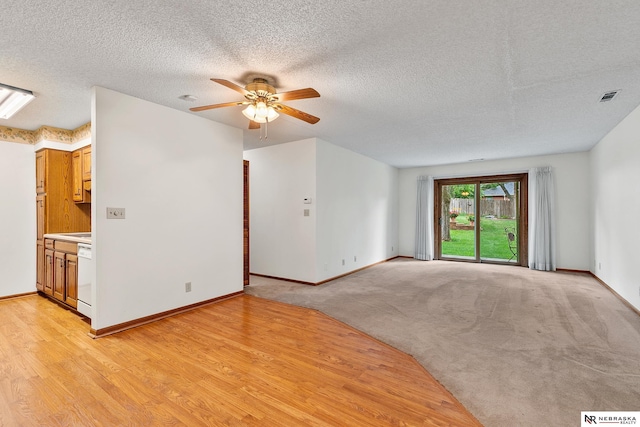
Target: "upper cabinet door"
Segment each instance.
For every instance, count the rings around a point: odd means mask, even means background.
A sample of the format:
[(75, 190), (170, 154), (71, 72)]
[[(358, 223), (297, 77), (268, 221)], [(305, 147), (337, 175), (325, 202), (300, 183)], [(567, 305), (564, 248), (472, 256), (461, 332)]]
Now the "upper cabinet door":
[(36, 153), (36, 194), (42, 194), (46, 192), (46, 183), (45, 179), (46, 175), (46, 151), (41, 151)]
[(37, 241), (43, 241), (45, 232), (45, 194), (40, 194), (36, 196), (36, 217), (37, 221), (36, 225), (37, 225), (36, 229), (37, 233)]
[(72, 152), (72, 176), (73, 200), (77, 203), (91, 203), (91, 196), (90, 192), (91, 186), (91, 145)]
[(81, 150), (77, 150), (72, 153), (72, 178), (73, 200), (76, 202), (83, 202), (83, 185), (82, 158), (82, 154)]
[(82, 148), (82, 166), (83, 174), (82, 181), (91, 181), (91, 145)]

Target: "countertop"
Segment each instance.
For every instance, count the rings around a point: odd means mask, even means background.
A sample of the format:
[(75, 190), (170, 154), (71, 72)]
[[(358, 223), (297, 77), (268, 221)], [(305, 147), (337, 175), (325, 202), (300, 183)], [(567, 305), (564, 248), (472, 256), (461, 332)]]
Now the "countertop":
[(92, 242), (91, 237), (91, 233), (83, 232), (77, 233), (58, 233), (44, 234), (44, 239), (51, 239), (60, 240), (78, 243), (91, 244)]

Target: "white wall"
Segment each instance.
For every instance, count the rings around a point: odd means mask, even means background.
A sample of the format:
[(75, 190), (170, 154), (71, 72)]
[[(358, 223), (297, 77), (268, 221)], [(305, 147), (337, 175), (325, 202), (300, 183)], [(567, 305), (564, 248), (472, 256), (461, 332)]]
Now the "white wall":
[[(95, 261), (94, 311), (93, 328), (100, 329), (242, 290), (242, 131), (192, 115), (109, 90), (95, 87), (92, 102), (92, 199), (93, 254)], [(126, 220), (106, 219), (106, 207), (126, 208)], [(192, 293), (185, 293), (185, 282), (192, 282)]]
[(638, 267), (640, 240), (640, 229), (637, 225), (640, 212), (640, 199), (637, 194), (638, 183), (640, 179), (640, 107), (638, 107), (593, 148), (590, 154), (591, 174), (591, 184), (593, 195), (591, 209), (592, 215), (592, 246), (591, 271), (634, 306), (640, 310), (640, 282), (638, 274)]
[(400, 254), (404, 256), (414, 256), (414, 250), (417, 177), (421, 175), (431, 175), (435, 178), (466, 176), (475, 176), (516, 172), (523, 172), (533, 167), (552, 166), (554, 171), (556, 186), (557, 252), (557, 268), (589, 271), (590, 225), (589, 216), (590, 206), (590, 191), (587, 186), (589, 179), (589, 153), (574, 153), (568, 154), (520, 158), (429, 167), (404, 169), (400, 171)]
[[(316, 139), (308, 139), (289, 143), (249, 150), (244, 153), (244, 158), (250, 162), (250, 271), (253, 273), (315, 283), (316, 274)], [(312, 198), (312, 204), (303, 204), (303, 198)], [(309, 209), (309, 216), (303, 216), (304, 209)]]
[[(315, 138), (246, 151), (243, 157), (250, 161), (251, 269), (253, 273), (313, 283), (319, 282), (395, 256), (398, 250), (398, 200), (397, 196), (398, 174), (397, 169)], [(312, 204), (304, 204), (304, 198), (311, 198)], [(309, 209), (309, 217), (304, 216), (304, 209)]]
[(36, 292), (36, 225), (35, 184), (35, 160), (34, 147), (30, 145), (0, 141), (0, 292), (0, 297), (32, 292)]
[(317, 282), (396, 256), (398, 252), (398, 169), (318, 139), (317, 144)]

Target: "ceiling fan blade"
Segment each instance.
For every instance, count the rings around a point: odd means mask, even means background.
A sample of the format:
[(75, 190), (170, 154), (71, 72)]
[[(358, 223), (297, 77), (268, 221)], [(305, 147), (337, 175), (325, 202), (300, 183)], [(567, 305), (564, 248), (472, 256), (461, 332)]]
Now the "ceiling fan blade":
[(279, 101), (288, 101), (318, 97), (320, 97), (320, 95), (315, 89), (311, 88), (302, 89), (286, 92), (281, 93), (277, 93), (273, 96)]
[(320, 120), (319, 118), (304, 112), (288, 106), (281, 104), (273, 104), (274, 108), (278, 111), (282, 113), (298, 119), (302, 120), (311, 124), (315, 124)]
[(227, 87), (240, 93), (244, 96), (248, 94), (249, 92), (244, 88), (234, 83), (227, 80), (221, 79), (216, 79), (212, 78), (211, 80), (222, 85)]
[(190, 108), (190, 111), (195, 111), (193, 112), (208, 110), (218, 108), (233, 106), (237, 106), (246, 104), (248, 102), (239, 101), (235, 101), (237, 102), (231, 102), (216, 104)]
[(248, 129), (252, 130), (256, 129), (260, 129), (260, 124), (250, 119)]

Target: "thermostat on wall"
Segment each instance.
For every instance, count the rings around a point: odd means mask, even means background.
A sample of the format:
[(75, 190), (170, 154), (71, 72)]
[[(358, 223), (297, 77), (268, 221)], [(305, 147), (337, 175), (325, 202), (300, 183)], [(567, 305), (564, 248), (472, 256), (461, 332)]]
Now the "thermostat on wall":
[(312, 199), (310, 198), (304, 198), (303, 200), (304, 204), (310, 204), (312, 203)]

